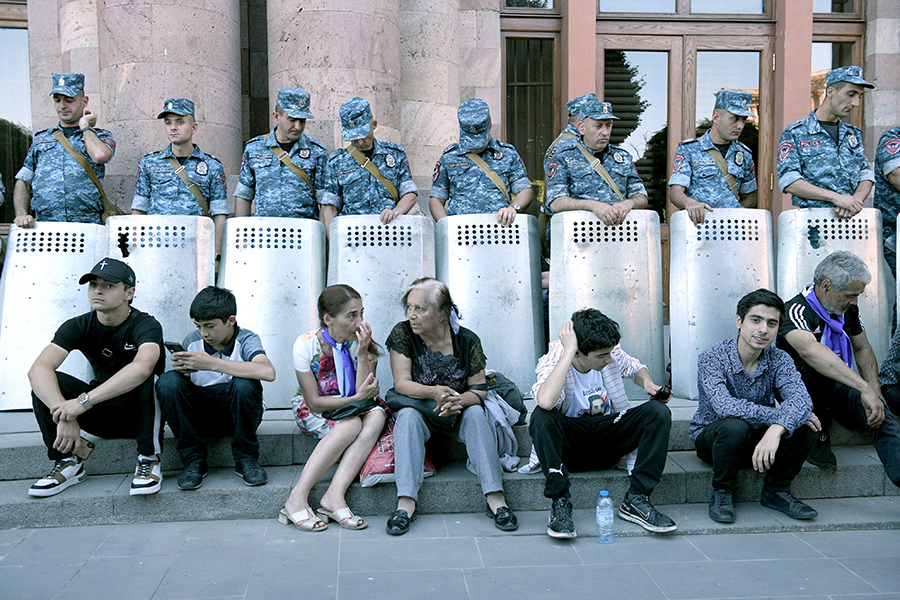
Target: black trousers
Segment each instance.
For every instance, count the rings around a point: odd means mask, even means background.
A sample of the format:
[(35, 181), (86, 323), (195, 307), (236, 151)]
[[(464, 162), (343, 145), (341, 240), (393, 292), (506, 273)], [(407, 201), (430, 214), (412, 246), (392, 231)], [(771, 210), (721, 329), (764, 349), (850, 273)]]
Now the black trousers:
[(258, 460), (259, 454), (259, 444), (256, 431), (263, 417), (263, 390), (260, 380), (233, 377), (230, 382), (204, 387), (195, 385), (188, 376), (174, 371), (168, 371), (158, 378), (156, 389), (166, 420), (178, 442), (177, 450), (184, 464), (205, 461), (207, 456), (206, 440), (232, 436), (232, 451), (235, 462), (248, 459)]
[[(163, 432), (160, 410), (153, 392), (153, 376), (137, 387), (124, 395), (97, 404), (77, 418), (78, 423), (82, 430), (101, 438), (112, 439), (129, 438), (137, 440), (137, 452), (148, 457), (161, 453)], [(48, 457), (54, 461), (72, 456), (55, 450), (53, 444), (57, 435), (57, 424), (53, 421), (50, 409), (32, 392), (34, 412), (44, 442), (48, 450)], [(94, 381), (89, 384), (63, 372), (56, 372), (59, 388), (64, 398), (71, 399), (100, 385), (99, 381)]]
[(530, 432), (545, 478), (545, 498), (570, 497), (568, 472), (608, 469), (614, 467), (623, 456), (637, 448), (636, 463), (630, 477), (630, 491), (649, 495), (658, 483), (665, 466), (671, 423), (671, 413), (667, 405), (651, 400), (616, 414), (579, 417), (567, 417), (557, 409), (546, 410), (536, 406), (530, 424)]
[[(753, 428), (744, 420), (737, 418), (725, 418), (713, 422), (702, 431), (695, 442), (698, 457), (713, 466), (713, 489), (734, 492), (737, 486), (738, 469), (752, 467), (751, 460), (754, 449), (766, 432), (767, 427)], [(818, 434), (804, 424), (790, 435), (783, 436), (775, 455), (775, 460), (765, 475), (764, 486), (771, 491), (789, 491), (792, 481), (798, 475), (807, 456), (815, 444)]]

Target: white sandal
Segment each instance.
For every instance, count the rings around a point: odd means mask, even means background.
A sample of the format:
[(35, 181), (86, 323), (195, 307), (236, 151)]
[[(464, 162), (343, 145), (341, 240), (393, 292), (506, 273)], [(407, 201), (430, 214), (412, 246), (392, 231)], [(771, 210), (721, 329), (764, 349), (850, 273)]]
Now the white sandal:
[(327, 520), (332, 520), (338, 523), (343, 528), (351, 530), (358, 530), (365, 529), (368, 525), (363, 519), (353, 514), (350, 508), (346, 507), (329, 512), (326, 508), (322, 507), (318, 509), (317, 513), (322, 516)]
[[(278, 516), (279, 523), (286, 525), (292, 524), (298, 529), (302, 531), (313, 532), (319, 532), (327, 529), (327, 523), (321, 519), (314, 513), (309, 506), (306, 509), (290, 514), (283, 507)], [(323, 526), (317, 527), (318, 523)]]

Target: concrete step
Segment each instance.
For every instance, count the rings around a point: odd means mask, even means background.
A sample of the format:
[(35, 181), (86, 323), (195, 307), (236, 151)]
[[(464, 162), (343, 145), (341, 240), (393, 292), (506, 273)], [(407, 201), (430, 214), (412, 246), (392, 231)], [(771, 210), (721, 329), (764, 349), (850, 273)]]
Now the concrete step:
[[(268, 466), (269, 481), (266, 485), (252, 488), (244, 485), (231, 468), (213, 468), (200, 490), (178, 491), (176, 483), (179, 470), (165, 471), (161, 492), (150, 496), (128, 496), (131, 475), (114, 474), (96, 475), (89, 463), (87, 480), (51, 498), (31, 498), (26, 495), (33, 478), (0, 482), (0, 528), (201, 520), (274, 518), (302, 470), (301, 466)], [(806, 464), (795, 482), (792, 490), (803, 499), (881, 496), (900, 496), (898, 489), (886, 479), (879, 461), (871, 447), (835, 447), (839, 467), (828, 472)], [(485, 502), (476, 478), (465, 469), (464, 461), (456, 461), (440, 468), (437, 474), (427, 479), (420, 493), (419, 510), (424, 513), (477, 513), (484, 510)], [(670, 452), (662, 479), (652, 498), (656, 505), (677, 505), (707, 502), (711, 492), (711, 468), (697, 459), (693, 451)], [(600, 489), (608, 489), (617, 503), (628, 488), (628, 478), (622, 470), (573, 473), (571, 490), (574, 506), (582, 510), (593, 507)], [(509, 473), (504, 475), (504, 489), (510, 505), (519, 512), (547, 510), (548, 502), (543, 496), (543, 478), (540, 473), (528, 475)], [(396, 488), (390, 482), (364, 489), (354, 482), (347, 494), (348, 504), (360, 515), (388, 515), (396, 507)], [(748, 470), (741, 473), (737, 501), (757, 502), (763, 475)], [(330, 471), (313, 490), (311, 504), (316, 507), (330, 480)]]
[[(49, 468), (49, 462), (34, 418), (30, 411), (0, 413), (0, 481), (41, 478)], [(270, 410), (265, 413), (265, 418), (258, 431), (260, 443), (260, 463), (267, 467), (301, 465), (305, 463), (315, 447), (316, 440), (300, 432), (288, 410)], [(103, 440), (85, 435), (97, 444), (88, 462), (91, 474), (129, 474), (135, 469), (136, 452), (133, 440)], [(669, 452), (693, 451), (694, 447), (688, 436), (688, 424), (696, 409), (694, 403), (673, 401)], [(233, 465), (229, 437), (210, 443), (208, 460), (211, 467), (229, 467)], [(872, 443), (864, 433), (852, 432), (836, 423), (832, 429), (833, 442), (836, 446), (867, 445)], [(170, 430), (166, 428), (162, 460), (163, 470), (181, 470), (182, 464), (175, 450), (175, 442)], [(532, 448), (527, 426), (514, 427), (517, 438), (519, 457), (528, 457)], [(451, 441), (447, 452), (451, 459), (462, 460), (466, 458), (464, 445)]]

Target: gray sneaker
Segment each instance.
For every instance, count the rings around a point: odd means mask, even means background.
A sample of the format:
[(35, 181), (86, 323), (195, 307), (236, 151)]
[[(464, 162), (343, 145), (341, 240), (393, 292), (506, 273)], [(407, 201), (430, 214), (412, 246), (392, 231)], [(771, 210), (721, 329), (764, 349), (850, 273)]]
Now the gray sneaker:
[(255, 459), (245, 459), (236, 463), (235, 468), (235, 474), (243, 479), (245, 485), (252, 486), (264, 485), (267, 481), (267, 473), (259, 464)]

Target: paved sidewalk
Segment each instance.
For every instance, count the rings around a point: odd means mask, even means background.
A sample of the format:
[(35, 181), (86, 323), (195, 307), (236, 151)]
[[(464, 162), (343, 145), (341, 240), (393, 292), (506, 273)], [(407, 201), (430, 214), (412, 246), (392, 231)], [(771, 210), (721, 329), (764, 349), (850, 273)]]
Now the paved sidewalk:
[[(763, 533), (720, 533), (730, 529), (710, 523), (701, 504), (664, 507), (688, 534), (652, 536), (616, 518), (617, 538), (613, 545), (599, 545), (593, 537), (591, 510), (576, 510), (576, 525), (582, 537), (566, 543), (545, 536), (547, 512), (519, 512), (520, 530), (512, 535), (496, 531), (486, 516), (474, 514), (421, 515), (407, 535), (396, 539), (384, 534), (385, 515), (370, 517), (368, 530), (346, 532), (333, 523), (323, 533), (306, 533), (280, 524), (274, 519), (140, 524), (0, 531), (0, 596), (3, 600), (48, 599), (106, 600), (251, 599), (487, 599), (494, 600), (610, 598), (634, 600), (664, 598), (770, 598), (900, 600), (900, 529), (884, 530), (886, 516), (900, 517), (900, 502), (896, 497), (815, 501), (822, 516), (808, 525), (821, 531), (805, 531), (786, 518), (782, 531)], [(754, 503), (738, 504), (738, 526), (751, 527), (771, 512)]]

